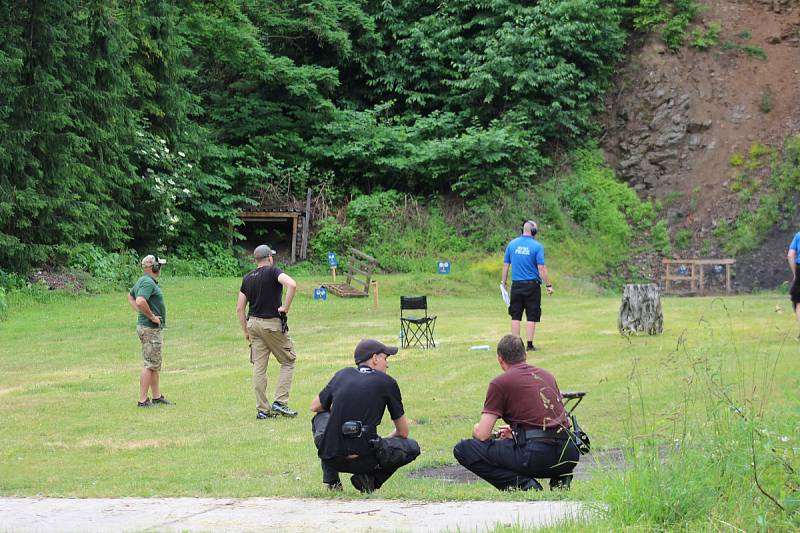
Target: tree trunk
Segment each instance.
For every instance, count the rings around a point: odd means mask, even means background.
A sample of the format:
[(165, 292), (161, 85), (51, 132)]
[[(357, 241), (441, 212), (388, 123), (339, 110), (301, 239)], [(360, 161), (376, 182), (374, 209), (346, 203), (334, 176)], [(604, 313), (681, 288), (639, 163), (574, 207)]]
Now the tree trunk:
[(635, 332), (644, 331), (651, 335), (662, 333), (663, 329), (663, 316), (658, 285), (652, 284), (627, 284), (624, 289), (618, 320), (618, 330), (623, 335), (629, 335)]

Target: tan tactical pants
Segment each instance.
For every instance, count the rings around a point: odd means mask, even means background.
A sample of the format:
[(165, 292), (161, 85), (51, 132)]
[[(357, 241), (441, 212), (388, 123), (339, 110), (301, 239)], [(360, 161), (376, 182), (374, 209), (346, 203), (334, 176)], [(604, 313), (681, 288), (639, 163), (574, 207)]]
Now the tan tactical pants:
[(267, 367), (270, 353), (273, 354), (281, 366), (275, 396), (275, 401), (285, 404), (288, 402), (296, 356), (291, 339), (288, 335), (282, 333), (280, 319), (266, 319), (251, 317), (246, 324), (251, 343), (251, 362), (253, 366), (253, 386), (257, 402), (257, 409), (268, 414), (272, 406), (267, 399), (266, 391), (267, 387)]

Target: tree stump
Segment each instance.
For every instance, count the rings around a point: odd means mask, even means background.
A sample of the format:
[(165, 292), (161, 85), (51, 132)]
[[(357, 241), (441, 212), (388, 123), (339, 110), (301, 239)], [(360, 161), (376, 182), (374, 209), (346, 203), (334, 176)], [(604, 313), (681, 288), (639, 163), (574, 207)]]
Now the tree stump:
[(660, 334), (663, 330), (663, 316), (660, 299), (660, 294), (658, 286), (654, 284), (627, 284), (624, 289), (618, 319), (618, 330), (623, 335), (629, 335), (636, 332), (643, 331), (651, 335)]

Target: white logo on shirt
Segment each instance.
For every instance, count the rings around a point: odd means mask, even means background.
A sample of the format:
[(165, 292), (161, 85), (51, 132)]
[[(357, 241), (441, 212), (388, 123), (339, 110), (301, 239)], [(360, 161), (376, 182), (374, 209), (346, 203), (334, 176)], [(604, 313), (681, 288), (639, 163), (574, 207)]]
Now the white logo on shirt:
[(530, 250), (528, 247), (518, 246), (515, 250), (515, 254), (518, 255), (526, 255), (526, 256), (530, 255)]

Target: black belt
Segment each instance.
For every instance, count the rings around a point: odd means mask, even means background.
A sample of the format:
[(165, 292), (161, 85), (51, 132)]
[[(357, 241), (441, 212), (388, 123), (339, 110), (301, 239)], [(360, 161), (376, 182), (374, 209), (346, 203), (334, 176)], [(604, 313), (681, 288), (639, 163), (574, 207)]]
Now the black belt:
[(543, 430), (541, 429), (531, 429), (525, 431), (525, 435), (526, 439), (543, 438), (556, 438), (565, 439), (569, 437), (566, 430), (562, 428), (552, 428)]
[(513, 280), (511, 285), (516, 284), (533, 284), (533, 283), (537, 284), (541, 284), (541, 281), (535, 280)]

